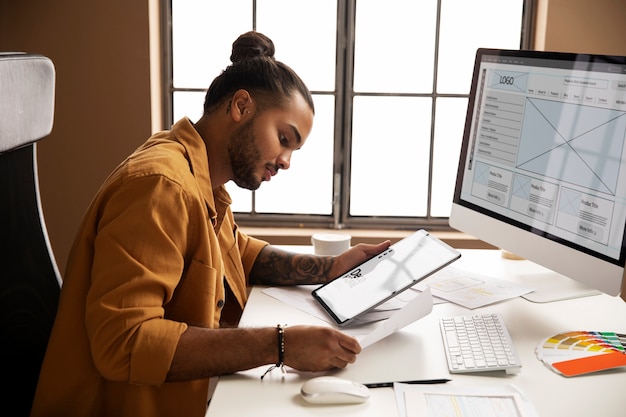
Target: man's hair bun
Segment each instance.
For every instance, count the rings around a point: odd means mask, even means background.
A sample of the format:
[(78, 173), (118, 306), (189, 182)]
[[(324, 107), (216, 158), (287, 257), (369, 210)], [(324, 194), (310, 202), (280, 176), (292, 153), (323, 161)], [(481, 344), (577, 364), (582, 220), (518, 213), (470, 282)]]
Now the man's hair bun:
[(298, 93), (305, 99), (310, 108), (314, 113), (314, 105), (312, 95), (300, 77), (287, 65), (275, 59), (275, 47), (273, 41), (261, 33), (254, 31), (249, 31), (239, 36), (232, 44), (231, 63), (214, 79), (206, 93), (204, 105), (204, 113), (209, 114), (231, 99), (236, 91), (242, 89), (247, 91), (251, 96), (255, 98), (257, 111), (260, 112), (271, 107), (287, 106), (287, 99)]
[(274, 58), (275, 49), (273, 41), (266, 36), (258, 32), (251, 31), (241, 35), (233, 43), (232, 51), (230, 59), (233, 64), (234, 64), (247, 59), (261, 57)]

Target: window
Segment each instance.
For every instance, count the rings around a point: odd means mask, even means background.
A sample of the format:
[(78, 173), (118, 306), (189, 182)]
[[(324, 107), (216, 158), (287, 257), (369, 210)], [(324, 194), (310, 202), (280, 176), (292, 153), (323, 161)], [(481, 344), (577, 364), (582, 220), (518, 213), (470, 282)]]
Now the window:
[(204, 94), (210, 83), (228, 64), (232, 43), (239, 34), (254, 29), (267, 35), (275, 42), (277, 59), (291, 66), (306, 82), (314, 97), (316, 109), (313, 131), (304, 147), (293, 154), (290, 169), (279, 174), (255, 192), (240, 189), (230, 182), (227, 187), (234, 201), (233, 209), (240, 225), (265, 224), (314, 227), (425, 228), (446, 227), (451, 204), (475, 51), (479, 47), (519, 49), (529, 44), (530, 20), (532, 0), (232, 0), (171, 0), (165, 2), (166, 28), (171, 28), (167, 54), (171, 59), (166, 100), (170, 105), (168, 125), (187, 115), (193, 122), (201, 116)]

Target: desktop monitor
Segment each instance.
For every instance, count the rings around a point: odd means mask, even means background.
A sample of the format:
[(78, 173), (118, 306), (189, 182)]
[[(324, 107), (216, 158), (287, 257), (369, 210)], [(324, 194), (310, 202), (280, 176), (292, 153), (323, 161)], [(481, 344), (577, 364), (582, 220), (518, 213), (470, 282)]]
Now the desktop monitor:
[(589, 290), (619, 296), (624, 280), (626, 213), (626, 57), (512, 50), (479, 49), (476, 55), (453, 203), (449, 222), (452, 227), (545, 267), (547, 272), (540, 277), (528, 277), (536, 290), (525, 297), (533, 301), (541, 302), (586, 295)]

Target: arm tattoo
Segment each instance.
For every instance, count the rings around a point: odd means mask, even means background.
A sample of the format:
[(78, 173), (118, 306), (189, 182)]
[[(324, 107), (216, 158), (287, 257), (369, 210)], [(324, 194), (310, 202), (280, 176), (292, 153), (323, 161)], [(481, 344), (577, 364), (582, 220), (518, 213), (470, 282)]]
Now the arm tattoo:
[(250, 284), (255, 285), (273, 285), (277, 286), (286, 285), (320, 284), (326, 282), (331, 278), (328, 274), (336, 259), (330, 256), (319, 256), (293, 253), (266, 246), (259, 254), (254, 264), (250, 274)]

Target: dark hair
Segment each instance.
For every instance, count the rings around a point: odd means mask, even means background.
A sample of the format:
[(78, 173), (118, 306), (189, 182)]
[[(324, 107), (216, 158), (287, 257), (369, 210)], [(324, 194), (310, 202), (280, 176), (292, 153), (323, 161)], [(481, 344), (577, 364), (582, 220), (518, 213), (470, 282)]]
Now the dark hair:
[(238, 89), (245, 89), (256, 99), (258, 111), (262, 111), (267, 108), (281, 105), (286, 97), (290, 97), (294, 91), (299, 92), (306, 101), (314, 113), (314, 107), (313, 100), (310, 92), (298, 75), (288, 66), (274, 58), (275, 47), (272, 40), (259, 32), (251, 31), (241, 35), (233, 44), (232, 53), (230, 59), (232, 63), (212, 82), (205, 97), (204, 110), (205, 114), (215, 110), (226, 98), (230, 98)]

